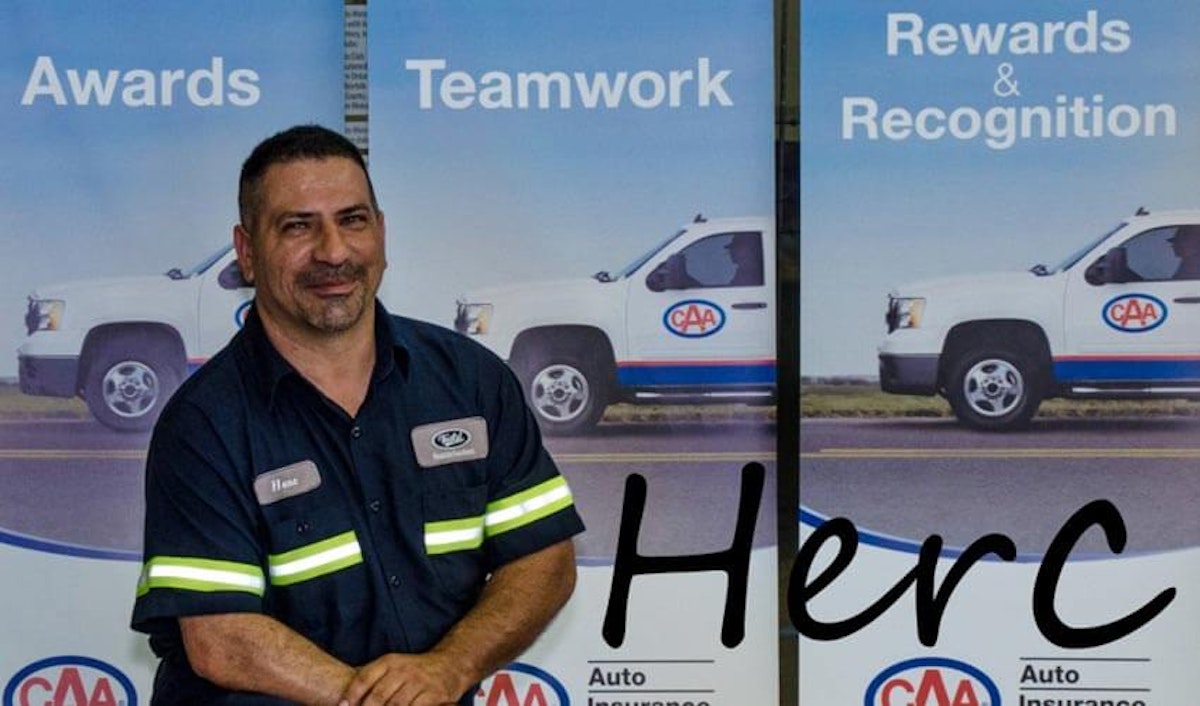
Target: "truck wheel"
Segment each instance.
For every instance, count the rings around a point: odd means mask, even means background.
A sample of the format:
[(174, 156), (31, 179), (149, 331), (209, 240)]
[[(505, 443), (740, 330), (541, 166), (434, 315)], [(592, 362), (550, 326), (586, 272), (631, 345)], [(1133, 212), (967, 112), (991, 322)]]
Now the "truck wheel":
[(98, 421), (112, 429), (124, 432), (143, 431), (152, 428), (163, 407), (180, 383), (180, 375), (168, 362), (168, 357), (161, 346), (138, 344), (128, 339), (116, 339), (100, 343), (90, 362), (84, 389), (84, 397), (89, 409)]
[(593, 428), (602, 416), (606, 405), (604, 388), (598, 371), (586, 358), (565, 354), (552, 354), (534, 357), (523, 368), (521, 377), (529, 404), (543, 432), (548, 435), (569, 435), (583, 433)]
[(1035, 365), (1028, 355), (1015, 350), (993, 347), (970, 349), (951, 364), (948, 379), (947, 397), (956, 416), (961, 422), (976, 429), (998, 431), (1017, 429), (1026, 426), (1036, 412), (1042, 397), (1040, 379)]

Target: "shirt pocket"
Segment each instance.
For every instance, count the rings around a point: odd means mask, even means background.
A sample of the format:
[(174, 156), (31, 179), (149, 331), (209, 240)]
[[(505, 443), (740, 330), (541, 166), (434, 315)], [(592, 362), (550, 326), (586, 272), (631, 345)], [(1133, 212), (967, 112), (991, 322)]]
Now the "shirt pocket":
[(473, 599), (479, 594), (487, 575), (485, 558), (483, 549), (487, 488), (482, 485), (451, 490), (426, 488), (423, 492), (422, 498), (424, 522), (423, 533), (425, 553), (435, 576), (444, 591), (458, 599)]
[(345, 513), (327, 508), (319, 510), (302, 510), (290, 513), (287, 519), (276, 519), (269, 524), (270, 548), (268, 559), (268, 581), (271, 587), (272, 611), (283, 622), (339, 657), (345, 657), (334, 647), (342, 643), (338, 636), (363, 632), (369, 623), (367, 613), (370, 591), (367, 571), (358, 537)]

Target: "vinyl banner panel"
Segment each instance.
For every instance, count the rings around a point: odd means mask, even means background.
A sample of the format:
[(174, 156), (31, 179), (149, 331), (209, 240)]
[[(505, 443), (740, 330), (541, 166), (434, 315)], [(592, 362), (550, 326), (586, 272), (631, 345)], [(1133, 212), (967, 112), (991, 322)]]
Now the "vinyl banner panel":
[(801, 700), (804, 704), (1049, 706), (1185, 704), (1200, 684), (1196, 674), (1200, 527), (1196, 514), (1199, 426), (1193, 400), (1200, 387), (1200, 200), (1191, 175), (1200, 152), (1200, 60), (1187, 31), (1200, 17), (1194, 3), (912, 3), (902, 6), (856, 2), (804, 4), (802, 24), (802, 346), (801, 549), (792, 609), (801, 637)]
[(280, 14), (276, 4), (239, 2), (75, 3), (32, 1), (6, 2), (0, 10), (0, 124), (4, 125), (0, 177), (2, 259), (0, 269), (0, 432), (0, 565), (6, 578), (0, 589), (0, 683), (4, 703), (136, 703), (147, 698), (154, 662), (142, 638), (128, 629), (140, 561), (143, 464), (150, 426), (171, 391), (235, 332), (251, 292), (229, 279), (238, 169), (255, 143), (289, 124), (316, 121), (338, 127), (342, 112), (342, 4), (299, 1)]
[(484, 685), (476, 703), (494, 705), (756, 704), (776, 702), (774, 472), (774, 275), (771, 6), (763, 3), (525, 2), (493, 7), (464, 2), (371, 4), (371, 164), (389, 233), (389, 271), (383, 286), (390, 309), (457, 328), (505, 359), (521, 381), (554, 456), (572, 488), (588, 529), (577, 541), (581, 585), (553, 629), (523, 660)]

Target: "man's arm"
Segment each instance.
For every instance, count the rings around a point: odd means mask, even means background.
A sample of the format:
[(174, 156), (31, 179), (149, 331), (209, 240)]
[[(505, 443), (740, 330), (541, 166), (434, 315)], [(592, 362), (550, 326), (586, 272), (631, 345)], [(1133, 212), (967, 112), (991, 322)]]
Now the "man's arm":
[(222, 614), (181, 617), (179, 623), (189, 663), (198, 675), (226, 689), (264, 693), (307, 704), (337, 704), (354, 675), (354, 670), (322, 650), (316, 645), (273, 618), (255, 613), (228, 613)]
[(405, 706), (438, 706), (454, 703), (471, 686), (514, 659), (535, 640), (570, 597), (575, 585), (575, 561), (571, 540), (564, 540), (504, 565), (495, 571), (486, 585), (479, 601), (431, 651), (418, 655), (388, 654), (359, 669), (344, 696), (342, 704), (399, 704)]

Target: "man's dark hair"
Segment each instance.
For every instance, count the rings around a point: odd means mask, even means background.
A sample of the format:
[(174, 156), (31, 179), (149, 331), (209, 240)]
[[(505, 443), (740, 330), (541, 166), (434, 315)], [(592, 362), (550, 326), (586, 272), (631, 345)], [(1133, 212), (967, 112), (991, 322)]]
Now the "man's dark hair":
[(378, 210), (375, 193), (364, 159), (356, 146), (340, 133), (318, 125), (300, 125), (275, 134), (257, 145), (243, 164), (240, 174), (238, 196), (239, 217), (243, 228), (252, 233), (255, 220), (262, 205), (262, 179), (268, 168), (273, 165), (311, 159), (344, 158), (352, 160), (362, 169), (367, 181), (372, 207)]

